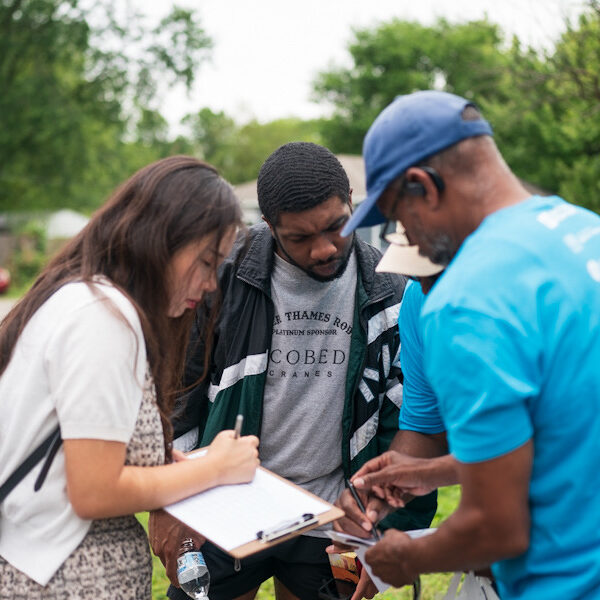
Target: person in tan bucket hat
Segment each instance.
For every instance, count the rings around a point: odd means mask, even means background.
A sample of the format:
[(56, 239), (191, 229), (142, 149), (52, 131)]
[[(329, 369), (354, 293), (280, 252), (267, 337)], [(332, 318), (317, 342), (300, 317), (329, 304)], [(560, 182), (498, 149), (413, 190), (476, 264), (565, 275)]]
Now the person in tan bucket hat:
[(376, 269), (377, 272), (390, 272), (405, 275), (411, 278), (422, 278), (437, 275), (443, 271), (444, 267), (431, 261), (430, 259), (420, 254), (418, 246), (410, 244), (406, 235), (405, 230), (401, 222), (396, 221), (396, 232), (385, 235), (384, 240), (390, 243)]
[[(386, 233), (386, 226), (380, 237), (389, 244), (376, 268), (377, 272), (392, 272), (409, 277), (400, 309), (398, 321), (401, 341), (400, 360), (403, 370), (403, 400), (399, 418), (399, 430), (390, 446), (390, 450), (371, 462), (368, 471), (359, 470), (356, 476), (377, 477), (381, 478), (381, 488), (386, 494), (385, 501), (371, 496), (367, 505), (367, 515), (373, 523), (381, 520), (389, 510), (405, 504), (412, 496), (405, 491), (412, 488), (416, 495), (422, 493), (423, 482), (427, 480), (428, 491), (457, 482), (456, 463), (452, 456), (448, 454), (445, 427), (441, 419), (436, 397), (424, 374), (422, 337), (419, 326), (419, 316), (425, 297), (444, 270), (443, 266), (435, 263), (420, 253), (418, 246), (409, 244), (402, 222), (396, 221), (396, 232)], [(370, 525), (347, 490), (337, 499), (347, 516), (334, 525), (335, 529), (363, 537), (370, 535)], [(373, 597), (377, 590), (364, 569), (357, 590), (352, 599)], [(332, 546), (329, 551), (333, 552), (338, 547)]]

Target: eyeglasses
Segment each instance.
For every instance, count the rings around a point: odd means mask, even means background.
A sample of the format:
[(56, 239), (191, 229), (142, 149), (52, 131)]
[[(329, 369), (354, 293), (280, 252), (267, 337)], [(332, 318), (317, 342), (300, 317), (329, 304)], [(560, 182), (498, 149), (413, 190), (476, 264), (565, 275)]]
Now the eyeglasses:
[[(397, 192), (394, 202), (390, 211), (392, 218), (387, 219), (380, 233), (380, 239), (387, 243), (394, 243), (390, 236), (393, 232), (391, 230), (392, 224), (396, 221), (393, 217), (400, 199), (406, 194), (423, 196), (427, 193), (422, 183), (418, 182), (410, 182), (404, 179)], [(435, 169), (426, 165), (415, 165), (415, 167), (420, 169), (428, 175), (434, 184), (440, 195), (445, 189), (445, 184), (443, 179)]]

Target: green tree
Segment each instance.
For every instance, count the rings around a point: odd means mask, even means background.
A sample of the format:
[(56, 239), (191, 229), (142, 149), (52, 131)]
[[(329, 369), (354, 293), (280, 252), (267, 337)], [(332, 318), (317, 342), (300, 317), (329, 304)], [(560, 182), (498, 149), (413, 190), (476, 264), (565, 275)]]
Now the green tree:
[(123, 12), (124, 3), (114, 0), (86, 3), (81, 0), (1, 0), (0, 5), (0, 181), (0, 210), (49, 208), (57, 205), (95, 208), (104, 196), (129, 170), (126, 138), (131, 138), (139, 119), (138, 133), (148, 132), (149, 105), (159, 89), (159, 80), (169, 85), (179, 81), (188, 86), (192, 83), (197, 67), (206, 56), (210, 41), (192, 12), (176, 8), (153, 29), (147, 26), (141, 16)]
[(304, 121), (294, 118), (278, 119), (264, 124), (254, 119), (242, 125), (237, 124), (234, 119), (222, 112), (214, 112), (206, 107), (195, 114), (187, 116), (184, 120), (190, 131), (190, 140), (194, 145), (197, 154), (218, 168), (224, 177), (236, 184), (256, 178), (261, 165), (268, 156), (279, 146), (290, 141), (309, 141), (321, 143), (318, 121)]
[(468, 97), (487, 98), (503, 96), (507, 57), (502, 48), (503, 37), (497, 26), (484, 20), (455, 25), (441, 19), (430, 27), (414, 22), (393, 20), (374, 29), (357, 30), (349, 48), (353, 64), (350, 68), (336, 68), (320, 74), (314, 82), (314, 98), (334, 104), (334, 115), (323, 123), (323, 135), (326, 145), (336, 152), (360, 153), (365, 133), (377, 114), (398, 95), (421, 89), (442, 88)]
[(208, 108), (202, 108), (197, 114), (188, 115), (183, 119), (183, 123), (188, 126), (190, 140), (194, 146), (197, 155), (218, 168), (222, 174), (229, 173), (232, 168), (233, 154), (239, 129), (233, 118), (229, 117), (223, 111), (215, 112)]
[(600, 212), (600, 2), (589, 2), (587, 11), (581, 15), (575, 27), (569, 24), (567, 30), (561, 37), (553, 54), (549, 56), (549, 74), (539, 92), (544, 93), (544, 112), (545, 152), (541, 156), (540, 166), (550, 187), (568, 199)]
[(590, 2), (575, 24), (566, 23), (564, 32), (550, 51), (537, 53), (530, 49), (523, 51), (513, 43), (507, 76), (507, 88), (511, 91), (502, 101), (488, 102), (484, 99), (481, 105), (486, 115), (494, 125), (496, 141), (510, 166), (520, 177), (543, 188), (596, 211), (600, 211), (600, 89), (598, 74), (600, 67), (600, 8), (598, 2)]
[(314, 84), (314, 96), (333, 103), (334, 113), (331, 119), (324, 121), (322, 132), (326, 145), (338, 152), (360, 152), (364, 135), (375, 117), (397, 95), (421, 89), (443, 89), (475, 100), (494, 127), (496, 142), (512, 169), (522, 178), (546, 190), (559, 193), (568, 199), (598, 211), (600, 207), (600, 68), (600, 1), (591, 0), (575, 24), (565, 22), (565, 31), (551, 50), (543, 52), (523, 47), (516, 37), (507, 47), (498, 28), (486, 21), (452, 25), (441, 19), (432, 27), (395, 20), (371, 30), (358, 30), (349, 48), (353, 63), (352, 68), (331, 70), (320, 74)]
[(256, 178), (263, 161), (276, 149), (287, 142), (300, 141), (322, 143), (318, 125), (316, 121), (305, 121), (295, 118), (284, 118), (265, 123), (261, 123), (256, 120), (252, 120), (240, 127), (237, 137), (230, 165), (224, 171), (233, 183), (248, 181)]

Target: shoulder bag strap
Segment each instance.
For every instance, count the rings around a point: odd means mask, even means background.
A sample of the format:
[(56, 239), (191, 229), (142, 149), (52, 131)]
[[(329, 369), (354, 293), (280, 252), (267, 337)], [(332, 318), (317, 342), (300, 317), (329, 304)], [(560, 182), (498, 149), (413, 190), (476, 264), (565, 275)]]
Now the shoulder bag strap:
[(46, 458), (39, 475), (35, 483), (34, 490), (38, 491), (43, 483), (53, 460), (62, 442), (60, 428), (58, 425), (42, 443), (35, 448), (31, 453), (2, 485), (0, 488), (0, 504), (8, 495), (29, 472), (45, 457)]

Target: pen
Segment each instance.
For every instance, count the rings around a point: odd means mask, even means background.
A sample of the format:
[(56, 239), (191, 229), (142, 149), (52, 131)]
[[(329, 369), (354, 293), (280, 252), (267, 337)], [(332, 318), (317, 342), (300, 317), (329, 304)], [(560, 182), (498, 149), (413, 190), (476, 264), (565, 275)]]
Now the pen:
[(235, 438), (239, 438), (241, 434), (241, 431), (244, 417), (243, 414), (238, 414), (236, 418), (235, 426), (234, 431), (234, 436)]
[(267, 542), (297, 530), (302, 529), (318, 522), (318, 519), (311, 513), (305, 513), (300, 518), (287, 521), (285, 521), (273, 527), (273, 529), (266, 531), (262, 531), (257, 532), (257, 538), (265, 542)]
[[(346, 484), (350, 491), (354, 499), (362, 513), (366, 516), (366, 509), (359, 496), (352, 482), (348, 479), (346, 479)], [(372, 534), (376, 541), (380, 541), (381, 537), (374, 524), (372, 524)]]

